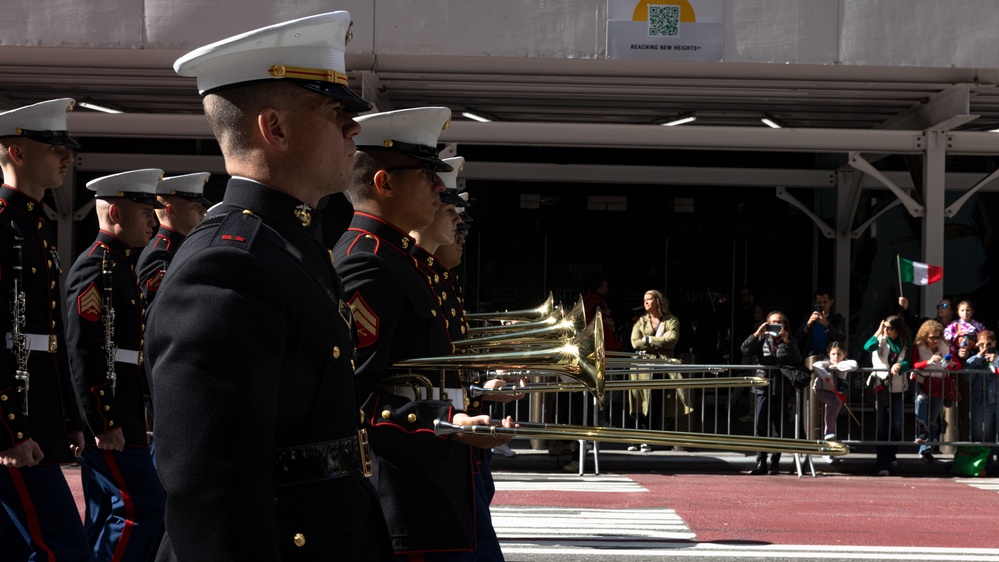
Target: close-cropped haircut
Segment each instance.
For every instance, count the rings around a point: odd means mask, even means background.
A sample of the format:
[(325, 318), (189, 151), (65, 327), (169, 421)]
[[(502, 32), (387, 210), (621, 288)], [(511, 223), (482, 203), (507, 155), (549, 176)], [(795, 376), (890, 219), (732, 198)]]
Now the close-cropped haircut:
[(355, 154), (355, 162), (353, 170), (353, 177), (350, 187), (344, 192), (347, 199), (354, 205), (371, 199), (371, 194), (374, 187), (374, 177), (378, 170), (407, 165), (414, 160), (394, 150), (366, 147), (362, 150), (358, 150)]
[(292, 83), (282, 80), (264, 80), (215, 91), (205, 96), (203, 102), (206, 118), (225, 155), (240, 156), (245, 154), (250, 150), (251, 131), (256, 125), (257, 116), (264, 108), (285, 109), (295, 108), (302, 98), (308, 91)]

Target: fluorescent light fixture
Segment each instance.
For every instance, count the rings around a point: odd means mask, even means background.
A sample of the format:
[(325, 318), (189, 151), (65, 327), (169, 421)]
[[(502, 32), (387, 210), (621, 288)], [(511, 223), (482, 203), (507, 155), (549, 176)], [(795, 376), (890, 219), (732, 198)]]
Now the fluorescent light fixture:
[(662, 123), (661, 126), (675, 126), (692, 122), (696, 120), (696, 115), (681, 115), (676, 119)]
[(766, 115), (761, 118), (761, 121), (769, 127), (777, 129), (782, 128), (782, 125), (777, 122), (771, 117), (768, 115)]
[(81, 101), (76, 104), (83, 108), (90, 109), (96, 111), (113, 114), (119, 114), (124, 112), (120, 110), (88, 102)]
[(461, 115), (469, 119), (476, 121), (485, 123), (488, 122), (492, 122), (493, 120), (489, 118), (483, 116), (469, 111), (462, 111)]

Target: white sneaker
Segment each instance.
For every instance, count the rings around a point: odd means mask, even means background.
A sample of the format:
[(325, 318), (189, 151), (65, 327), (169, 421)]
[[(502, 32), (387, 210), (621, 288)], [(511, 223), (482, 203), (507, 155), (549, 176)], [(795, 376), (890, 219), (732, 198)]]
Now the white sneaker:
[(639, 450), (639, 446), (637, 445), (631, 445), (627, 447), (627, 451), (629, 451), (634, 452)]
[(579, 464), (578, 460), (572, 460), (567, 464), (562, 467), (562, 470), (572, 473), (579, 473)]
[(512, 457), (516, 456), (516, 452), (510, 448), (508, 444), (503, 444), (492, 449), (493, 453), (500, 455), (504, 457)]
[(881, 470), (878, 472), (878, 476), (890, 476), (890, 474), (889, 470)]
[(826, 463), (830, 464), (834, 464), (836, 462), (836, 458), (830, 455), (828, 455), (824, 457)]
[(641, 452), (647, 453), (652, 452), (652, 449), (650, 445), (644, 443), (640, 445), (640, 448)]
[(829, 433), (831, 434), (827, 434), (824, 436), (824, 440), (829, 441), (835, 441), (837, 437), (835, 433)]

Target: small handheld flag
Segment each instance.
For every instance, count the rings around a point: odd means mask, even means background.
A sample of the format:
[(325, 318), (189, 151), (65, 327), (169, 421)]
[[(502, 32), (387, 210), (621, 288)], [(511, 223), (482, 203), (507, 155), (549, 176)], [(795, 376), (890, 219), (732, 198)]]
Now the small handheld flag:
[(943, 279), (943, 268), (941, 267), (899, 258), (898, 261), (900, 282), (907, 282), (923, 286), (935, 283)]

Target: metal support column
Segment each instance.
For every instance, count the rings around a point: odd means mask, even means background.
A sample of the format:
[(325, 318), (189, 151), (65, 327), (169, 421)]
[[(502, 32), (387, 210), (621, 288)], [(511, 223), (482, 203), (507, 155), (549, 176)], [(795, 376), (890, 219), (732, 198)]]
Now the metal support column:
[[(939, 130), (929, 130), (925, 132), (926, 137), (923, 166), (923, 203), (924, 207), (922, 239), (923, 261), (929, 264), (943, 266), (944, 261), (945, 184), (947, 141), (947, 133)], [(943, 297), (943, 283), (925, 286), (922, 302), (922, 316), (932, 318), (936, 316), (935, 304)]]

